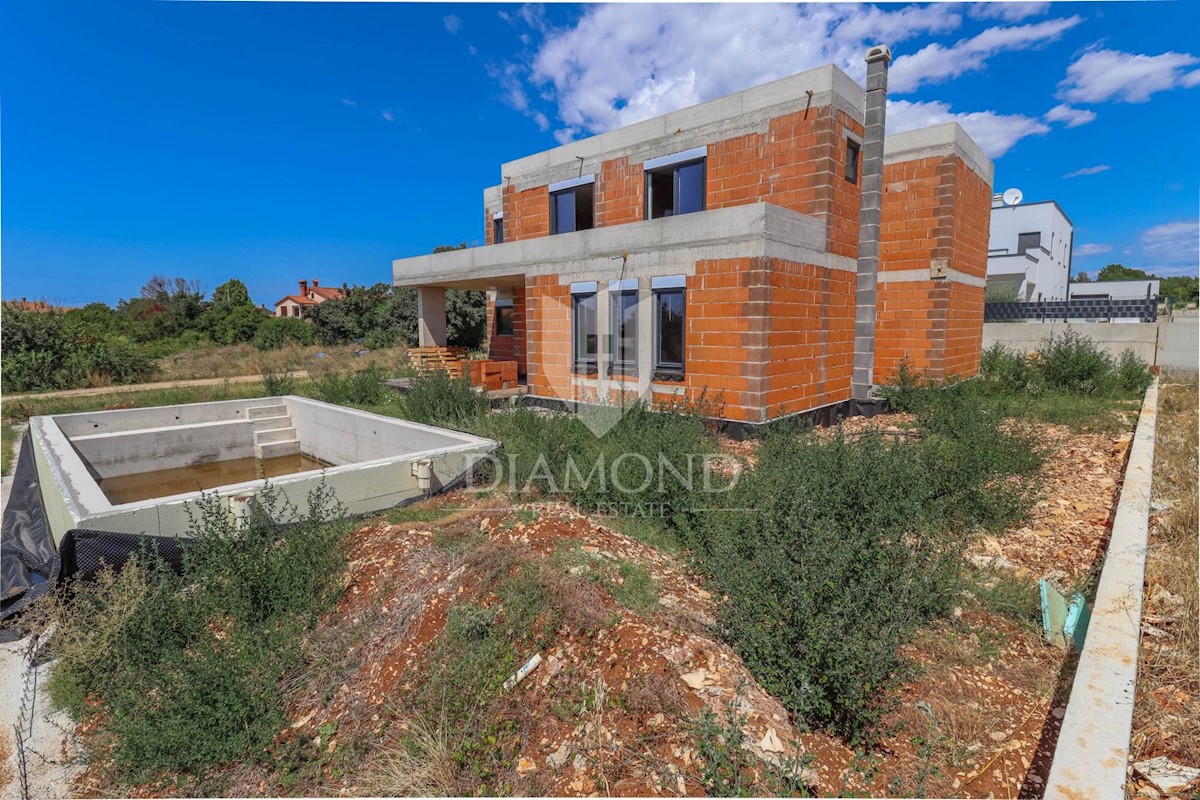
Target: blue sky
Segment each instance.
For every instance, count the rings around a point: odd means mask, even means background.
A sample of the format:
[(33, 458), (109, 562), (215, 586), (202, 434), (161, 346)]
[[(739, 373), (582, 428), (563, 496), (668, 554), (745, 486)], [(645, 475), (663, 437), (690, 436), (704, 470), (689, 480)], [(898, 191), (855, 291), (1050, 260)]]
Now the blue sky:
[(270, 304), (307, 277), (331, 284), (388, 281), (391, 258), (428, 253), (437, 244), (482, 240), (481, 189), (500, 182), (500, 162), (832, 61), (860, 79), (866, 45), (887, 41), (894, 49), (889, 130), (957, 118), (996, 159), (996, 188), (1020, 187), (1028, 200), (1056, 199), (1076, 224), (1076, 268), (1093, 271), (1113, 260), (1165, 274), (1196, 274), (1200, 181), (1195, 132), (1200, 121), (1200, 2), (1179, 1), (907, 5), (568, 5), (329, 3), (83, 2), (41, 0), (0, 6), (0, 292), (5, 298), (30, 297), (68, 305), (133, 296), (152, 273), (198, 278), (210, 289), (232, 276), (245, 280), (255, 301)]

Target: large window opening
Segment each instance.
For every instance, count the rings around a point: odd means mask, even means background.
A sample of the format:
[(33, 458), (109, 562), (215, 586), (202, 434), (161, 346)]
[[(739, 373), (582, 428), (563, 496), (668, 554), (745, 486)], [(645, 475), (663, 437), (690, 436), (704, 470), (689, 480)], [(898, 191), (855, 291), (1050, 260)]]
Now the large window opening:
[(701, 211), (705, 209), (706, 172), (705, 158), (645, 169), (646, 219), (654, 219)]
[(514, 332), (514, 310), (512, 297), (498, 293), (495, 302), (495, 334), (499, 336), (511, 336)]
[(610, 321), (612, 348), (611, 370), (613, 374), (637, 375), (637, 280), (633, 279), (626, 281), (614, 281), (610, 286)]
[(572, 338), (573, 364), (575, 372), (595, 373), (598, 348), (597, 317), (597, 292), (594, 284), (586, 287), (572, 288)]
[(550, 198), (550, 234), (557, 234), (590, 229), (594, 228), (594, 183), (589, 183), (551, 191)]
[(685, 369), (685, 298), (684, 277), (654, 278), (652, 285), (654, 322), (654, 379), (659, 380), (682, 380)]

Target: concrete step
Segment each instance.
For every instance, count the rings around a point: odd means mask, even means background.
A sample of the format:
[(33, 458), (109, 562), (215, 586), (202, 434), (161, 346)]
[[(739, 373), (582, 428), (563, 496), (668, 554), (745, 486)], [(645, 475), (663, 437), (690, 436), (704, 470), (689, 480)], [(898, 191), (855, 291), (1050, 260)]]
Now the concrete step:
[(290, 439), (281, 441), (267, 442), (255, 445), (255, 451), (257, 459), (264, 460), (284, 456), (297, 455), (301, 452), (299, 439)]
[(253, 432), (255, 445), (292, 440), (297, 440), (296, 428), (290, 427), (283, 427), (264, 429), (259, 429)]
[(248, 407), (246, 410), (246, 419), (253, 420), (269, 417), (287, 416), (287, 410), (284, 404), (274, 404)]

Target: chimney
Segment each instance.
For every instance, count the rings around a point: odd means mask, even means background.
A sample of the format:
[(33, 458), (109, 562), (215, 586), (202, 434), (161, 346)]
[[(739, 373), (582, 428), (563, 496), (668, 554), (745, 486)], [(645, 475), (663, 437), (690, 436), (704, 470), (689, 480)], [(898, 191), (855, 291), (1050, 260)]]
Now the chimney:
[(307, 297), (308, 291), (308, 280), (299, 280), (299, 292), (302, 297)]
[(867, 66), (865, 116), (865, 134), (862, 152), (862, 175), (859, 243), (857, 273), (854, 354), (852, 376), (852, 399), (869, 400), (873, 384), (873, 372), (877, 310), (877, 281), (879, 262), (887, 81), (891, 52), (887, 45), (877, 45), (868, 51), (866, 57)]
[(319, 284), (318, 279), (312, 279), (312, 287), (315, 289), (319, 287)]

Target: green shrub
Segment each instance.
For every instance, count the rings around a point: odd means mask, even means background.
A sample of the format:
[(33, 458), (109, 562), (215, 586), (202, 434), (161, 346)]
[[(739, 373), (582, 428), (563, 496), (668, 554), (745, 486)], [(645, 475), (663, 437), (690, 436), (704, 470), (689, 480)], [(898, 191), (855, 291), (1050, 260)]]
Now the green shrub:
[(1037, 363), (1042, 376), (1050, 388), (1090, 395), (1110, 388), (1113, 369), (1113, 363), (1110, 357), (1099, 349), (1089, 337), (1072, 330), (1068, 330), (1059, 336), (1051, 335), (1040, 345)]
[(1116, 364), (1116, 382), (1122, 389), (1143, 394), (1153, 380), (1147, 364), (1130, 349), (1125, 349), (1118, 358)]
[(982, 352), (980, 363), (980, 377), (985, 381), (1013, 390), (1022, 390), (1028, 387), (1037, 377), (1027, 358), (1018, 351), (1009, 349), (997, 342)]
[[(307, 513), (298, 513), (270, 489), (259, 495), (260, 507), (240, 531), (215, 495), (205, 496), (196, 506), (180, 575), (173, 572), (150, 551), (143, 552), (118, 574), (109, 572), (93, 583), (75, 584), (72, 598), (58, 601), (56, 630), (50, 645), (55, 661), (47, 688), (54, 703), (81, 719), (91, 715), (111, 753), (118, 781), (129, 786), (157, 770), (195, 772), (260, 752), (284, 726), (286, 697), (279, 692), (280, 678), (302, 667), (301, 638), (337, 598), (345, 562), (342, 542), (349, 525), (338, 521), (346, 512), (323, 485), (309, 495)], [(285, 526), (272, 520), (295, 518), (299, 521)], [(98, 699), (99, 705), (82, 703), (85, 697)]]
[(265, 394), (270, 397), (276, 397), (294, 394), (296, 390), (296, 380), (290, 371), (279, 372), (273, 367), (267, 367), (262, 373)]
[(385, 404), (391, 397), (394, 391), (383, 383), (385, 375), (382, 369), (374, 364), (365, 369), (355, 372), (342, 373), (334, 372), (326, 373), (317, 383), (317, 396), (323, 401), (339, 405), (351, 405), (374, 406)]
[(267, 317), (259, 326), (252, 340), (253, 346), (260, 350), (278, 349), (289, 343), (305, 346), (315, 344), (317, 340), (317, 331), (311, 323), (298, 317)]
[(395, 331), (390, 329), (368, 331), (363, 340), (364, 347), (370, 350), (377, 350), (390, 348), (396, 345), (397, 335)]
[(960, 583), (964, 547), (973, 529), (1004, 524), (1028, 508), (1029, 480), (1040, 462), (1028, 439), (999, 427), (1000, 414), (982, 412), (973, 393), (942, 390), (919, 412), (917, 438), (890, 440), (877, 433), (825, 439), (798, 429), (782, 429), (767, 436), (755, 467), (721, 503), (724, 509), (683, 517), (682, 537), (726, 601), (721, 606), (720, 627), (760, 683), (797, 716), (856, 740), (870, 735), (883, 710), (882, 697), (905, 673), (899, 649), (924, 622), (951, 607)]
[(124, 336), (110, 336), (72, 353), (67, 360), (67, 368), (71, 376), (71, 385), (88, 386), (100, 386), (110, 384), (128, 384), (144, 382), (153, 376), (157, 370), (153, 362), (145, 353), (143, 349)]
[(489, 404), (486, 395), (478, 391), (466, 378), (453, 379), (443, 370), (432, 370), (413, 377), (411, 387), (404, 397), (405, 414), (410, 419), (427, 424), (460, 429), (478, 420), (487, 412)]

